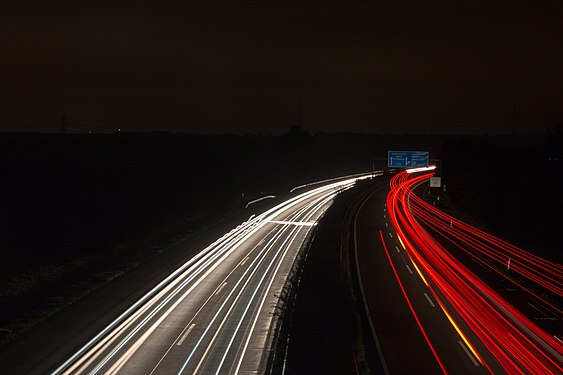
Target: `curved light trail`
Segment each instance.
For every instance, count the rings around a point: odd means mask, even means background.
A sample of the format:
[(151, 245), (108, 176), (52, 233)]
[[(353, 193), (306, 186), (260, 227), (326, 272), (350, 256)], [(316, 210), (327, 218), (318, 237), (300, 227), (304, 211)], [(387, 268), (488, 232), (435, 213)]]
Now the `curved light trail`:
[[(507, 267), (529, 283), (533, 283), (549, 292), (557, 299), (561, 297), (563, 288), (563, 269), (561, 265), (553, 263), (527, 252), (466, 224), (440, 211), (414, 194), (413, 190), (431, 177), (433, 173), (409, 173), (403, 172), (392, 177), (391, 188), (386, 201), (390, 219), (402, 245), (419, 274), (442, 310), (479, 363), (490, 372), (499, 365), (509, 374), (563, 374), (563, 344), (557, 334), (547, 333), (509, 303), (458, 260), (437, 239), (433, 238), (425, 228), (429, 228), (453, 243), (455, 247), (467, 253), (474, 260), (506, 279), (549, 308), (552, 313), (559, 318), (562, 314), (561, 310), (526, 286), (514, 280), (498, 270), (498, 266)], [(441, 366), (439, 353), (434, 352), (431, 341), (427, 340)], [(387, 250), (384, 236), (380, 234), (383, 247)], [(480, 350), (487, 351), (490, 355), (484, 356)], [(423, 334), (425, 328), (419, 324)], [(494, 358), (488, 362), (483, 358)]]
[(325, 181), (323, 185), (295, 196), (257, 216), (251, 218), (210, 245), (166, 278), (57, 368), (52, 374), (136, 374), (140, 373), (155, 374), (239, 373), (264, 371), (271, 347), (271, 328), (275, 322), (274, 311), (280, 303), (279, 298), (298, 252), (313, 227), (338, 193), (353, 186), (356, 181), (372, 177), (370, 173), (346, 178)]

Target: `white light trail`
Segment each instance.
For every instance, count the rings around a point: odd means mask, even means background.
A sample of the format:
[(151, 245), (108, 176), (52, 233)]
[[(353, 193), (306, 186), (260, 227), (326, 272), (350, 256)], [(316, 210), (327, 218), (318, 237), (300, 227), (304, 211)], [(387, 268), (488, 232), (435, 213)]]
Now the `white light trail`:
[[(201, 283), (207, 282), (209, 276), (233, 254), (241, 246), (251, 241), (260, 241), (256, 238), (266, 225), (283, 224), (282, 230), (272, 237), (252, 261), (247, 263), (248, 255), (236, 267), (244, 265), (246, 270), (238, 282), (229, 283), (227, 289), (231, 291), (225, 299), (225, 303), (230, 300), (233, 307), (238, 298), (231, 302), (230, 297), (241, 285), (245, 285), (245, 277), (256, 272), (258, 265), (267, 255), (273, 257), (265, 271), (276, 270), (268, 277), (264, 274), (257, 287), (251, 294), (250, 301), (254, 301), (260, 294), (258, 288), (270, 289), (274, 277), (284, 256), (285, 252), (301, 230), (308, 230), (316, 224), (317, 215), (337, 193), (351, 187), (356, 181), (369, 178), (374, 174), (366, 173), (327, 184), (310, 190), (295, 196), (256, 216), (252, 216), (247, 220), (204, 249), (176, 270), (146, 294), (55, 370), (53, 374), (66, 374), (88, 372), (93, 373), (102, 372), (107, 373), (118, 372), (161, 324)], [(253, 317), (253, 324), (245, 342), (244, 349), (235, 367), (239, 370), (257, 319), (257, 315)], [(287, 236), (275, 253), (271, 253), (273, 244), (283, 236)], [(234, 340), (233, 334), (219, 367), (220, 369)], [(199, 343), (218, 316), (216, 314), (200, 338)], [(249, 304), (244, 310), (243, 317), (251, 310)], [(266, 300), (260, 297), (260, 310)], [(191, 323), (188, 333), (192, 331), (195, 323)], [(189, 361), (196, 348), (195, 347), (185, 363)], [(312, 202), (300, 207), (305, 202), (312, 199)], [(222, 284), (218, 292), (228, 285)], [(297, 208), (297, 212), (287, 216)], [(222, 305), (217, 314), (223, 309)], [(262, 241), (256, 246), (261, 246)]]

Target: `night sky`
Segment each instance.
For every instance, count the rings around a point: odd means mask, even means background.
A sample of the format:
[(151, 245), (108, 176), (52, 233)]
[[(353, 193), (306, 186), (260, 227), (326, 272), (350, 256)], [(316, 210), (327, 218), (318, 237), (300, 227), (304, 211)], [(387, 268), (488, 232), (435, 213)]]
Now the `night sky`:
[(297, 121), (298, 103), (303, 103), (303, 126), (312, 131), (348, 131), (377, 133), (508, 134), (541, 133), (563, 120), (563, 2), (557, 0), (419, 1), (331, 1), (177, 1), (68, 1), (3, 1), (0, 7), (0, 131), (59, 131), (61, 114), (66, 113), (72, 132), (111, 132), (118, 128), (131, 131), (181, 131), (197, 133), (239, 133), (280, 134)]

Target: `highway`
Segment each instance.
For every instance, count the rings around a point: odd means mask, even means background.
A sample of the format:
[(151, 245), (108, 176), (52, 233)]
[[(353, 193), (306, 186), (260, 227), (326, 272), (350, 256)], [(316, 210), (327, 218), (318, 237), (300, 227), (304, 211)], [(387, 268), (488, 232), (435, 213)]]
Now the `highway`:
[(368, 173), (306, 186), (295, 192), (293, 197), (257, 216), (253, 216), (205, 248), (163, 280), (96, 335), (54, 369), (53, 374), (140, 374), (220, 374), (264, 373), (271, 350), (272, 331), (277, 319), (276, 310), (284, 306), (280, 297), (299, 251), (318, 220), (339, 192), (352, 186), (359, 179), (370, 178)]
[[(394, 374), (425, 373), (443, 373), (470, 374), (489, 373), (554, 374), (563, 373), (562, 356), (563, 345), (560, 328), (562, 313), (553, 303), (498, 271), (499, 267), (506, 267), (510, 260), (513, 272), (539, 286), (560, 301), (563, 272), (561, 265), (551, 263), (463, 223), (443, 213), (416, 196), (413, 190), (426, 183), (433, 173), (422, 170), (417, 173), (402, 172), (392, 177), (389, 188), (380, 188), (364, 200), (355, 217), (354, 228), (356, 268), (363, 302), (381, 364), (382, 372)], [(506, 300), (493, 286), (510, 283), (511, 290), (520, 289), (529, 298), (526, 302), (552, 321), (548, 331)], [(462, 252), (472, 265), (468, 267), (457, 258)], [(458, 249), (454, 257), (449, 248)], [(489, 275), (486, 283), (481, 275)]]

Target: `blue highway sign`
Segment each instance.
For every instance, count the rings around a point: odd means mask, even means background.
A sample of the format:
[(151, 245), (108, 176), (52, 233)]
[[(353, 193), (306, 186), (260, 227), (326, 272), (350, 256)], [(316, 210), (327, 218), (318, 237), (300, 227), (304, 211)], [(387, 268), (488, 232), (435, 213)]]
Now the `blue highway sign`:
[(388, 167), (401, 168), (427, 167), (429, 163), (429, 152), (425, 151), (388, 151)]

